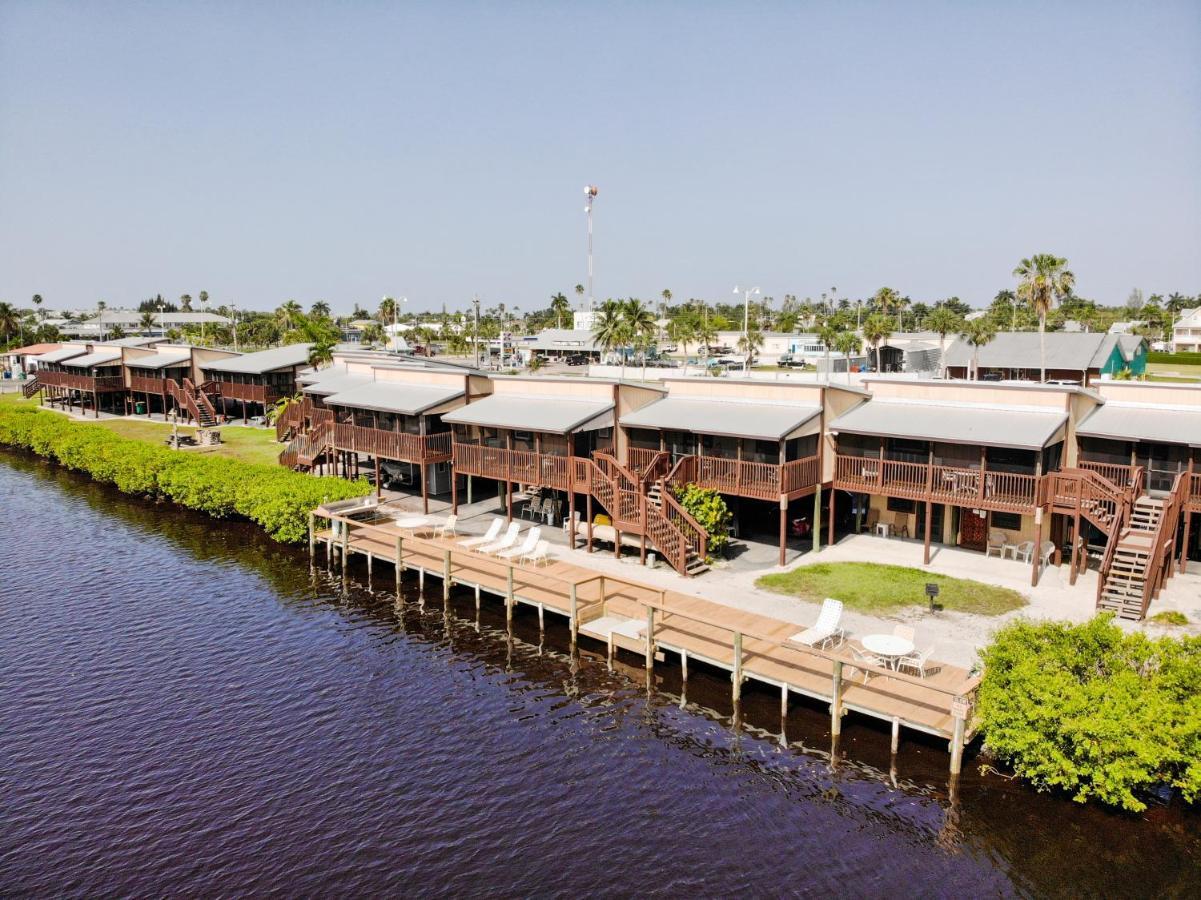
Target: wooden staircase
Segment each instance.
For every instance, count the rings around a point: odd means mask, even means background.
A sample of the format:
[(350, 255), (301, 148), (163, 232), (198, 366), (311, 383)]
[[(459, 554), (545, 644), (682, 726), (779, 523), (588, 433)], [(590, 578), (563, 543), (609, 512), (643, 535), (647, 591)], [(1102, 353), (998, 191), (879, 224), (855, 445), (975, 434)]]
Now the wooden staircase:
[(1107, 571), (1103, 573), (1103, 581), (1098, 602), (1098, 608), (1115, 612), (1119, 617), (1137, 620), (1144, 616), (1154, 560), (1157, 554), (1160, 534), (1165, 512), (1165, 502), (1144, 496), (1135, 501), (1129, 524), (1118, 536)]
[(293, 438), (279, 456), (279, 464), (297, 471), (310, 471), (332, 447), (334, 424), (332, 416), (316, 423), (312, 429)]
[(207, 382), (197, 387), (190, 378), (184, 378), (182, 385), (173, 379), (168, 379), (166, 383), (168, 395), (174, 400), (178, 409), (183, 409), (200, 428), (210, 428), (219, 424), (217, 414), (209, 395), (215, 391), (215, 382)]
[(44, 385), (40, 383), (36, 375), (34, 377), (24, 382), (21, 388), (22, 395), (25, 399), (29, 399), (43, 389)]
[[(590, 493), (607, 511), (618, 531), (644, 536), (665, 561), (681, 574), (691, 577), (709, 571), (705, 560), (708, 535), (696, 520), (684, 510), (660, 481), (649, 485), (622, 465), (610, 454), (598, 451), (591, 459), (577, 458), (584, 469)], [(651, 486), (655, 489), (652, 499)]]

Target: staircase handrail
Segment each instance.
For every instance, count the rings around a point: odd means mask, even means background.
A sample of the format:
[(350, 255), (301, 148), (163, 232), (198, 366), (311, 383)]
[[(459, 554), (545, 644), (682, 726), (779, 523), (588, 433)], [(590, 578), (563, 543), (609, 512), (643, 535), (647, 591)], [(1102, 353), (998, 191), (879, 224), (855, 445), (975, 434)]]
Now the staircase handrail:
[(667, 451), (659, 450), (655, 455), (639, 474), (643, 481), (648, 482), (652, 482), (660, 480), (657, 476), (661, 469), (665, 473), (670, 466), (670, 462), (671, 454)]
[(1166, 561), (1172, 559), (1179, 513), (1178, 507), (1183, 491), (1184, 480), (1187, 473), (1178, 473), (1173, 482), (1173, 486), (1164, 503), (1154, 534), (1146, 579), (1144, 580), (1140, 618), (1144, 617), (1151, 601), (1158, 592), (1165, 577), (1165, 570), (1170, 570)]
[[(700, 559), (705, 560), (707, 556), (708, 533), (704, 528), (678, 501), (665, 479), (661, 479), (659, 483), (660, 489), (660, 498), (664, 505), (664, 514), (681, 530)], [(680, 528), (680, 521), (686, 525), (688, 529)], [(671, 512), (667, 513), (668, 508)]]
[(182, 386), (172, 378), (164, 379), (168, 393), (176, 403), (177, 407), (183, 408), (195, 423), (199, 423), (200, 418), (199, 411), (192, 394), (186, 387), (191, 383), (186, 377)]
[[(616, 472), (628, 485), (623, 489), (642, 493), (643, 480), (616, 460), (609, 452), (597, 451), (594, 455), (594, 460), (605, 464), (609, 470), (604, 473), (615, 481), (612, 472)], [(605, 471), (604, 466), (601, 471)]]
[(690, 454), (681, 457), (671, 468), (662, 480), (671, 485), (681, 480), (685, 482), (695, 481), (696, 477), (697, 455)]
[(44, 383), (40, 382), (35, 373), (32, 378), (28, 379), (22, 386), (22, 394), (25, 399), (30, 398), (44, 387)]

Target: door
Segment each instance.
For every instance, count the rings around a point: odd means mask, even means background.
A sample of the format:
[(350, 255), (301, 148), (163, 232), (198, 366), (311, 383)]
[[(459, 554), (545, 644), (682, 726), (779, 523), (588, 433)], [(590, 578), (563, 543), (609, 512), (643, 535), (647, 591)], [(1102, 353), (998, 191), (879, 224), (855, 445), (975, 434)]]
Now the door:
[[(942, 542), (943, 528), (944, 504), (931, 504), (931, 542), (938, 543)], [(926, 503), (917, 503), (916, 508), (916, 516), (914, 537), (924, 539), (925, 529)]]
[(959, 545), (965, 549), (984, 550), (986, 545), (988, 528), (987, 517), (965, 508), (960, 510)]

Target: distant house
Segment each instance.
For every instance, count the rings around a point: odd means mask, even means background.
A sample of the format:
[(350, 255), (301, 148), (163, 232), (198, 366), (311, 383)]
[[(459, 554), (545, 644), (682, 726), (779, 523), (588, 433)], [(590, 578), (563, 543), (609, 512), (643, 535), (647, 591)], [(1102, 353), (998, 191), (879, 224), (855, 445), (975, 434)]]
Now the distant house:
[(1201, 307), (1183, 311), (1173, 328), (1172, 348), (1173, 352), (1201, 352)]
[(579, 329), (564, 329), (550, 328), (541, 330), (534, 338), (518, 342), (517, 345), (520, 349), (542, 357), (562, 357), (580, 354), (584, 354), (599, 361), (601, 350), (592, 331)]
[[(1047, 380), (1087, 385), (1093, 381), (1128, 371), (1137, 376), (1145, 373), (1147, 348), (1146, 340), (1136, 335), (1049, 332), (1045, 336), (1045, 364)], [(1039, 333), (1035, 332), (1001, 332), (978, 352), (979, 377), (986, 380), (1038, 381), (1042, 364)], [(968, 379), (975, 349), (959, 338), (947, 349), (947, 377)]]

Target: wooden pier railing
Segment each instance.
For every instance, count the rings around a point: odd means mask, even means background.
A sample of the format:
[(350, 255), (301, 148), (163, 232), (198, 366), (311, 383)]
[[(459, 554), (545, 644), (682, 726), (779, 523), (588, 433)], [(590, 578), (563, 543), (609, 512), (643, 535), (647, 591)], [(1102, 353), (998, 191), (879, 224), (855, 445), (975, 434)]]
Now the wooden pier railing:
[[(790, 695), (795, 693), (830, 705), (832, 735), (837, 739), (845, 712), (854, 711), (892, 726), (894, 753), (901, 726), (950, 740), (951, 773), (960, 773), (964, 748), (973, 735), (972, 709), (981, 678), (959, 667), (927, 661), (927, 678), (856, 660), (845, 646), (827, 651), (790, 642), (800, 625), (581, 567), (559, 559), (541, 567), (504, 561), (460, 546), (448, 539), (420, 536), (397, 526), (384, 504), (350, 502), (317, 509), (310, 517), (310, 554), (324, 544), (328, 566), (337, 559), (346, 578), (346, 564), (354, 553), (365, 558), (369, 584), (376, 559), (393, 565), (398, 595), (405, 571), (416, 571), (422, 589), (427, 575), (441, 579), (443, 601), (449, 605), (453, 584), (475, 589), (477, 607), (482, 593), (503, 597), (510, 636), (516, 606), (536, 607), (540, 624), (546, 611), (567, 617), (572, 657), (577, 659), (580, 634), (608, 643), (608, 659), (611, 666), (616, 648), (640, 654), (646, 669), (648, 690), (653, 689), (653, 672), (658, 650), (678, 654), (686, 681), (689, 658), (730, 672), (737, 717), (744, 680), (753, 680), (780, 691), (782, 712), (786, 714)], [(634, 623), (637, 629), (613, 630), (614, 621)], [(329, 521), (329, 528), (318, 528), (317, 519)]]

